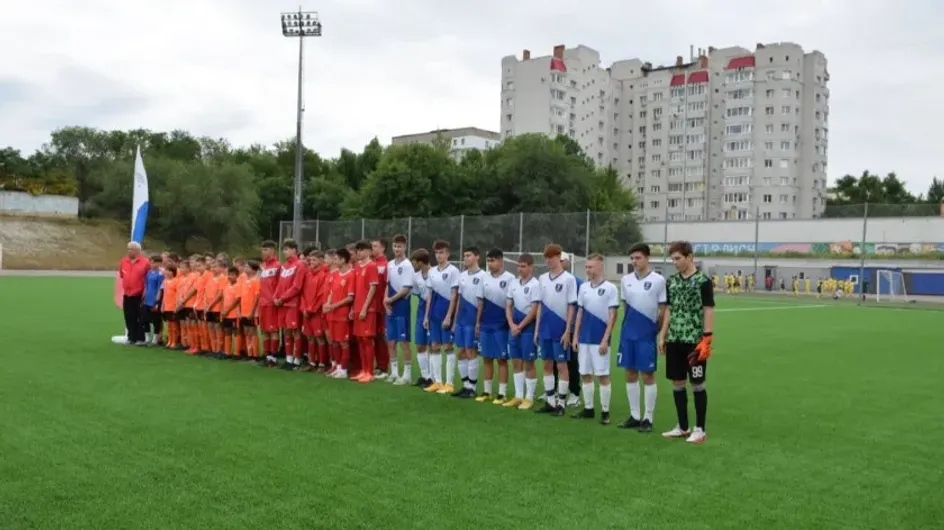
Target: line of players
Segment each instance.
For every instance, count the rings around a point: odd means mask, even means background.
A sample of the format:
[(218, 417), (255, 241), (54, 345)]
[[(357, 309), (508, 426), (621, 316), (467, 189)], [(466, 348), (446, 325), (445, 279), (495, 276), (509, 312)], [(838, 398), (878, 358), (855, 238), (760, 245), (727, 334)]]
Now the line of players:
[[(848, 296), (854, 292), (855, 284), (848, 280), (839, 280), (831, 278), (816, 278), (815, 287), (810, 277), (803, 278), (793, 275), (790, 281), (791, 291), (794, 296), (799, 296), (801, 292), (801, 281), (804, 287), (806, 295), (816, 294), (817, 299), (821, 297), (824, 293), (830, 295), (836, 300), (844, 295)], [(720, 276), (716, 273), (711, 277), (715, 290), (723, 287), (725, 294), (737, 294), (741, 292), (755, 292), (755, 279), (753, 273), (745, 276), (739, 274), (727, 273)], [(787, 292), (787, 281), (783, 278), (779, 278), (779, 290), (782, 294)]]
[[(210, 274), (200, 270), (204, 259), (197, 257), (194, 272), (186, 260), (165, 265), (164, 290), (173, 285), (173, 297), (164, 291), (165, 320), (177, 324), (169, 326), (168, 345), (174, 348), (187, 336), (188, 353), (226, 358), (254, 358), (266, 366), (276, 366), (279, 349), (285, 348), (284, 370), (319, 371), (333, 378), (367, 383), (382, 379), (399, 386), (412, 384), (429, 392), (524, 410), (533, 409), (537, 387), (536, 359), (541, 358), (545, 404), (535, 412), (564, 416), (569, 384), (567, 361), (577, 355), (584, 406), (573, 418), (594, 419), (597, 386), (603, 425), (610, 423), (610, 353), (619, 305), (625, 305), (616, 364), (625, 370), (630, 416), (618, 427), (651, 433), (657, 394), (655, 376), (659, 353), (666, 355), (666, 375), (673, 383), (678, 425), (662, 435), (698, 444), (706, 439), (707, 392), (704, 387), (707, 364), (711, 351), (714, 300), (711, 280), (695, 267), (690, 243), (675, 242), (669, 251), (679, 272), (668, 279), (649, 269), (649, 246), (640, 243), (629, 250), (635, 270), (622, 278), (621, 289), (603, 279), (604, 257), (596, 253), (587, 257), (585, 282), (563, 269), (561, 247), (552, 243), (543, 250), (548, 272), (534, 279), (532, 255), (522, 254), (517, 261), (518, 278), (505, 270), (502, 250), (490, 249), (485, 255), (486, 270), (480, 269), (481, 251), (473, 246), (462, 250), (463, 272), (450, 263), (450, 243), (441, 240), (433, 244), (433, 256), (423, 248), (406, 257), (407, 238), (399, 234), (393, 238), (393, 261), (387, 262), (384, 240), (362, 241), (339, 250), (299, 252), (293, 240), (282, 245), (285, 262), (279, 262), (275, 242), (262, 243), (262, 260), (228, 268), (223, 258), (213, 264), (219, 288), (200, 297), (198, 286), (176, 283)], [(689, 429), (686, 380), (691, 383), (696, 411), (695, 429)], [(421, 377), (411, 382), (414, 344)], [(411, 324), (411, 297), (418, 298), (416, 317)], [(483, 392), (478, 392), (480, 357), (483, 361)], [(168, 298), (176, 301), (176, 308), (168, 314)], [(513, 393), (507, 388), (511, 369)], [(454, 383), (457, 368), (461, 385)], [(559, 377), (555, 388), (555, 364)]]

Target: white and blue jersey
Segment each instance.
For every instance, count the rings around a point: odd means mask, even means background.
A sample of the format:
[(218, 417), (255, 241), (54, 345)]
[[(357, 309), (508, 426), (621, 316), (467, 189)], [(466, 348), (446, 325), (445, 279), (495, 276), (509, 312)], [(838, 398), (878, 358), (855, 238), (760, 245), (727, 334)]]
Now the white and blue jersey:
[(659, 308), (667, 303), (666, 280), (661, 274), (650, 272), (641, 278), (634, 272), (623, 277), (621, 281), (621, 296), (624, 303), (624, 312), (617, 363), (621, 368), (648, 373), (655, 373), (657, 366), (657, 338), (659, 331)]
[(483, 300), (483, 310), (480, 327), (481, 331), (479, 341), (482, 356), (491, 359), (508, 359), (508, 324), (506, 316), (506, 310), (509, 293), (515, 278), (511, 273), (503, 271), (496, 276), (490, 273), (486, 273), (484, 279)]
[[(385, 320), (386, 339), (390, 341), (408, 342), (410, 338), (410, 323), (411, 301), (410, 296), (405, 296), (392, 304), (391, 313), (386, 315)], [(413, 290), (413, 278), (415, 273), (411, 261), (404, 259), (398, 262), (394, 261), (387, 264), (387, 297), (394, 296), (403, 289)]]
[[(539, 281), (533, 277), (524, 282), (519, 279), (512, 282), (508, 295), (508, 302), (512, 307), (513, 320), (516, 325), (521, 323), (530, 313), (535, 306), (541, 303), (541, 290)], [(534, 343), (534, 335), (537, 321), (532, 320), (530, 324), (524, 328), (518, 336), (509, 336), (509, 356), (514, 359), (533, 361), (536, 357), (536, 347)]]
[(610, 316), (610, 311), (619, 308), (619, 294), (616, 286), (609, 282), (603, 281), (595, 285), (588, 280), (581, 285), (578, 295), (578, 306), (582, 311), (581, 326), (578, 339), (580, 344), (599, 345), (603, 342)]
[(429, 344), (429, 334), (424, 325), (426, 304), (430, 294), (430, 290), (428, 286), (428, 277), (424, 275), (422, 271), (415, 271), (413, 278), (413, 282), (412, 295), (418, 299), (417, 309), (417, 314), (414, 325), (414, 334), (413, 338), (414, 342), (417, 346), (424, 346)]
[(475, 334), (475, 329), (478, 311), (478, 304), (484, 299), (484, 286), (486, 273), (480, 269), (473, 272), (468, 270), (460, 274), (458, 291), (459, 297), (455, 329), (455, 343), (457, 347), (466, 349), (477, 348), (477, 342)]
[(452, 297), (459, 286), (460, 271), (450, 263), (443, 268), (435, 267), (429, 271), (427, 283), (430, 293), (429, 338), (431, 343), (438, 344), (453, 344), (451, 325), (444, 328), (443, 323), (448, 313)]
[(541, 312), (540, 323), (538, 331), (540, 343), (540, 355), (542, 359), (564, 362), (569, 360), (570, 350), (560, 343), (567, 328), (567, 311), (577, 303), (577, 289), (575, 277), (568, 272), (563, 271), (556, 276), (552, 276), (549, 272), (542, 275), (539, 280), (541, 291)]

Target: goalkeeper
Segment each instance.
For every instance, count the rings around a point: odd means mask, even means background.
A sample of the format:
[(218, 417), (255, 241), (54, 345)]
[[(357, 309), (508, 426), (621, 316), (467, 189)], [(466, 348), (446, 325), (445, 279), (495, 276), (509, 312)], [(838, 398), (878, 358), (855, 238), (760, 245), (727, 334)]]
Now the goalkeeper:
[[(714, 308), (713, 288), (711, 278), (695, 267), (692, 244), (684, 240), (670, 244), (669, 253), (678, 272), (667, 279), (667, 310), (659, 337), (659, 351), (666, 356), (666, 375), (673, 383), (673, 396), (677, 411), (678, 423), (675, 428), (662, 435), (667, 438), (685, 438), (688, 443), (703, 443), (706, 439), (707, 392), (705, 388), (707, 361), (711, 354)], [(686, 385), (686, 379), (690, 382), (695, 406), (695, 428), (690, 431)]]

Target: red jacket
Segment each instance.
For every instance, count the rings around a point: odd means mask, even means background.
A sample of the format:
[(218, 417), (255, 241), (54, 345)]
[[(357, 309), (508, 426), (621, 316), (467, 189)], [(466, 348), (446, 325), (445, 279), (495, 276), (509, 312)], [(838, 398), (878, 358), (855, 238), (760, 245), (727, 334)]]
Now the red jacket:
[(305, 279), (301, 297), (301, 310), (311, 313), (316, 313), (320, 314), (323, 304), (322, 296), (325, 274), (323, 268), (318, 269), (310, 269)]
[(282, 306), (291, 307), (299, 307), (301, 296), (307, 274), (307, 268), (305, 264), (295, 256), (287, 260), (281, 267), (281, 272), (274, 298), (282, 301)]
[(384, 312), (383, 302), (384, 298), (388, 296), (388, 270), (389, 264), (387, 259), (384, 255), (374, 260), (378, 269), (378, 283), (375, 296), (373, 301), (374, 309), (379, 312)]
[(120, 262), (119, 267), (119, 275), (121, 279), (122, 288), (124, 296), (142, 296), (144, 293), (147, 273), (150, 269), (150, 260), (143, 256), (139, 256), (134, 260), (125, 255)]
[(260, 284), (258, 307), (270, 307), (274, 305), (273, 303), (279, 282), (280, 278), (281, 265), (277, 258), (271, 258), (262, 262), (259, 272)]

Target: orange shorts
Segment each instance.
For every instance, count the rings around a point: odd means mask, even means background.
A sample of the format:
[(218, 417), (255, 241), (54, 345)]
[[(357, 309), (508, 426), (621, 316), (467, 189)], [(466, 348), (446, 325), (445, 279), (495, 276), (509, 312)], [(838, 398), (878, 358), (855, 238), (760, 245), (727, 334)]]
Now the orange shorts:
[(258, 306), (259, 326), (261, 333), (274, 333), (278, 331), (280, 326), (278, 308), (271, 306)]
[(378, 325), (378, 320), (375, 312), (369, 312), (363, 320), (356, 316), (353, 322), (353, 335), (356, 337), (374, 337), (377, 335)]
[(298, 330), (302, 325), (301, 313), (298, 307), (283, 307), (278, 307), (278, 316), (279, 328), (287, 330)]
[(322, 337), (325, 331), (325, 321), (320, 313), (310, 313), (303, 324), (303, 331), (306, 336)]
[(329, 337), (332, 342), (349, 342), (351, 334), (351, 321), (333, 321), (329, 322)]

